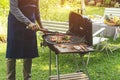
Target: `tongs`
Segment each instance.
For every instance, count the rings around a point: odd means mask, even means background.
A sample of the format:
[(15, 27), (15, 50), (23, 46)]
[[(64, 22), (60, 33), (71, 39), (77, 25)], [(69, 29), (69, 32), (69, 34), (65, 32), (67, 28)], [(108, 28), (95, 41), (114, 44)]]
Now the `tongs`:
[[(36, 30), (39, 31), (41, 31), (46, 34), (55, 34), (60, 32), (47, 31), (49, 30), (42, 28), (41, 28), (40, 27)], [(27, 26), (26, 27), (27, 29), (31, 29), (31, 27)]]
[(42, 28), (38, 29), (38, 31), (43, 31), (41, 32), (45, 33), (45, 35), (55, 34), (59, 34), (59, 32), (55, 31), (50, 31), (46, 29), (40, 29)]

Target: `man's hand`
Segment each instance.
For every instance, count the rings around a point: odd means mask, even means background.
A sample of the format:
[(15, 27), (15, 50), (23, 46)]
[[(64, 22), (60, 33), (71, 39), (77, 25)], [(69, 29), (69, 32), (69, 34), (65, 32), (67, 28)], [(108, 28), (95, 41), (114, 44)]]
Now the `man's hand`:
[(42, 31), (45, 35), (47, 33), (48, 29), (43, 28), (39, 28), (39, 31)]
[(35, 31), (39, 29), (39, 26), (38, 25), (34, 23), (31, 23), (25, 28), (30, 29)]
[(48, 31), (48, 29), (42, 28), (36, 24), (35, 23), (31, 23), (25, 28), (30, 29), (34, 31), (42, 31), (45, 35)]

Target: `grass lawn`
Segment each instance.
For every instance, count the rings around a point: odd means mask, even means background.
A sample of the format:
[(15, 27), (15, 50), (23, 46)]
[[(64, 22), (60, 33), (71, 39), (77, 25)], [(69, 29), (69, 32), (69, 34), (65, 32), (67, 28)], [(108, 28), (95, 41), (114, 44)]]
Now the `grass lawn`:
[[(91, 79), (92, 80), (120, 80), (120, 49), (119, 49), (115, 51), (114, 52), (113, 54), (109, 54), (109, 59), (108, 56), (103, 52), (98, 52), (100, 51), (92, 52), (90, 56), (89, 66), (88, 64), (88, 69)], [(39, 51), (39, 53), (40, 57), (33, 59), (32, 70), (32, 80), (46, 80), (48, 79), (49, 71), (49, 50), (46, 46), (43, 53), (43, 48), (40, 47), (38, 43)], [(73, 59), (73, 55), (68, 55), (64, 54), (66, 55), (60, 55), (60, 73), (62, 74), (75, 72), (76, 70), (75, 63)], [(6, 76), (6, 62), (5, 55), (6, 47), (6, 43), (0, 43), (0, 80), (5, 80)], [(16, 69), (17, 69), (16, 73), (17, 77), (17, 80), (23, 80), (22, 71), (22, 60), (17, 60), (17, 64), (15, 65), (17, 65)], [(56, 74), (55, 61), (55, 56), (53, 52), (52, 57), (52, 74)], [(120, 45), (120, 38), (117, 39), (117, 40), (113, 42), (111, 39), (110, 42), (111, 44)], [(78, 59), (80, 69), (83, 69), (83, 67), (81, 63), (81, 58), (80, 60), (79, 55), (77, 55), (77, 61)], [(85, 61), (87, 59), (87, 55), (85, 56), (84, 57)]]

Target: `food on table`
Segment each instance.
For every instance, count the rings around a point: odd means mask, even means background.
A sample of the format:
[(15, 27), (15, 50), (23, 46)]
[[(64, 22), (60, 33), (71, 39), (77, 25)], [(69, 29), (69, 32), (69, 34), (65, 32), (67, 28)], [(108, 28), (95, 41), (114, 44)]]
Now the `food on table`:
[(120, 24), (120, 17), (114, 16), (108, 15), (110, 16), (106, 15), (104, 19), (104, 23), (111, 26), (116, 26), (114, 25), (119, 26)]
[(116, 23), (116, 25), (119, 25), (120, 27), (120, 21), (119, 19)]

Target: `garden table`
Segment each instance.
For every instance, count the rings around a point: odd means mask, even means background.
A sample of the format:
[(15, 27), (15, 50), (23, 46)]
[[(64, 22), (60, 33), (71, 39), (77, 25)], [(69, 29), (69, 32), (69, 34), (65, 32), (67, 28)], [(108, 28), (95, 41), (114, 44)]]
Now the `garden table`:
[(120, 35), (120, 26), (110, 26), (106, 24), (104, 24), (104, 23), (100, 21), (97, 21), (92, 23), (92, 27), (93, 31), (92, 29), (93, 33), (103, 27), (107, 29), (103, 32), (103, 35), (109, 37), (113, 37), (113, 38), (115, 41), (117, 37), (118, 38), (119, 33)]

